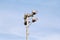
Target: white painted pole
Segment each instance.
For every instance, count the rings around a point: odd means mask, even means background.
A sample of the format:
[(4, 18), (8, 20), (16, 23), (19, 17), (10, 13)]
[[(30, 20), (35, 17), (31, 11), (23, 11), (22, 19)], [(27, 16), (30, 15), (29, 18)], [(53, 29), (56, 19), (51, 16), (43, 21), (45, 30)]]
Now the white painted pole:
[(26, 31), (26, 40), (28, 40), (29, 32), (29, 28), (28, 17), (27, 17), (26, 21), (27, 19)]

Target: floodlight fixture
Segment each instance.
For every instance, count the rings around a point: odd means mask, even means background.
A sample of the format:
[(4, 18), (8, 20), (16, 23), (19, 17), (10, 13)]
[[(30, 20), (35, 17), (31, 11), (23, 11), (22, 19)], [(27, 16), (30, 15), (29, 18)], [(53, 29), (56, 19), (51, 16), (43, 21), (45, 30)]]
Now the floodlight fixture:
[(32, 15), (36, 15), (37, 14), (35, 10), (33, 10), (32, 13)]
[(24, 21), (24, 25), (27, 25), (27, 21)]
[(26, 20), (28, 16), (26, 13), (24, 16), (24, 20)]

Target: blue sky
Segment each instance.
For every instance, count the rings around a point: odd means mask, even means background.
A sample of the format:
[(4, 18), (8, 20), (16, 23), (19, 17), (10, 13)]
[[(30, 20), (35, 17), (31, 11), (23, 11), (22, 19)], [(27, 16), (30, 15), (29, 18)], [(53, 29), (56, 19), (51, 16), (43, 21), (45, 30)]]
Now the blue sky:
[(38, 14), (35, 16), (38, 17), (39, 20), (35, 23), (30, 26), (29, 29), (30, 34), (29, 35), (29, 39), (32, 40), (60, 40), (60, 0), (0, 0), (0, 40), (25, 40), (25, 27), (23, 23), (24, 23), (23, 17), (24, 15), (24, 13), (31, 13), (32, 10), (38, 10)]

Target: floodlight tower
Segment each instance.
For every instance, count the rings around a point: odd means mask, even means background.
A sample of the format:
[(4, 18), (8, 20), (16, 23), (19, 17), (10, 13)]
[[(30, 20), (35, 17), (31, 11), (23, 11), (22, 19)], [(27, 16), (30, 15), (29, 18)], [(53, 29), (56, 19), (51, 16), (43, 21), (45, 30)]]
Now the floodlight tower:
[[(37, 14), (35, 10), (33, 10), (31, 14), (28, 14), (28, 13), (24, 15), (24, 24), (26, 27), (26, 40), (28, 40), (29, 32), (29, 25), (35, 22), (36, 22), (36, 20), (38, 19), (34, 18), (34, 14), (35, 16)], [(32, 20), (30, 21), (29, 22), (30, 18), (29, 20), (30, 16)]]

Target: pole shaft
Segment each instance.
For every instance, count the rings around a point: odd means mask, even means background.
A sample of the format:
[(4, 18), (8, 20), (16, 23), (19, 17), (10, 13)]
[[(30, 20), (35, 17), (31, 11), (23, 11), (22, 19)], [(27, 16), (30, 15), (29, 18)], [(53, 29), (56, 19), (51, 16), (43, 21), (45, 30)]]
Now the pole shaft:
[(26, 27), (26, 40), (28, 40), (28, 27)]
[(29, 30), (28, 18), (27, 16), (27, 20), (26, 31), (26, 40), (28, 40), (29, 33), (28, 29)]

